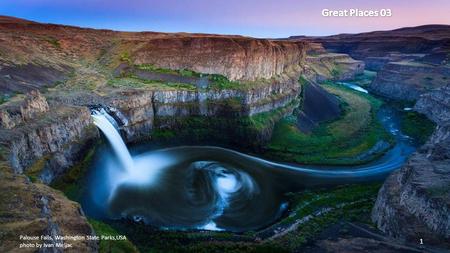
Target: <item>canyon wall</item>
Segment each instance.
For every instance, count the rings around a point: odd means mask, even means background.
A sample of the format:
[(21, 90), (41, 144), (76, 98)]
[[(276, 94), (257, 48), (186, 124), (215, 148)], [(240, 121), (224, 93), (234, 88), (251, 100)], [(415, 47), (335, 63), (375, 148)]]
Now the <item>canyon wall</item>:
[(304, 60), (306, 43), (302, 42), (295, 43), (284, 41), (274, 41), (262, 39), (257, 39), (235, 36), (236, 37), (226, 36), (221, 37), (204, 35), (205, 36), (192, 36), (188, 37), (151, 39), (147, 41), (139, 49), (132, 53), (133, 64), (152, 64), (159, 67), (173, 69), (189, 69), (200, 73), (221, 74), (232, 80), (248, 80), (269, 79), (281, 75), (293, 68), (300, 68)]
[(450, 82), (450, 67), (446, 65), (439, 65), (437, 66), (418, 62), (406, 61), (400, 62), (392, 62), (385, 65), (378, 73), (374, 81), (370, 84), (369, 88), (372, 92), (390, 98), (402, 100), (417, 100), (421, 94), (425, 93), (431, 90), (442, 86)]
[(415, 27), (408, 27), (387, 31), (377, 31), (355, 34), (342, 34), (320, 37), (298, 37), (294, 36), (289, 39), (296, 41), (300, 40), (321, 43), (328, 51), (332, 52), (349, 54), (353, 58), (364, 61), (370, 70), (378, 71), (388, 62), (412, 59), (422, 58), (428, 62), (432, 62), (435, 64), (440, 64), (448, 58), (447, 54), (450, 49), (450, 25), (424, 25)]
[[(221, 74), (232, 80), (255, 80), (276, 78), (287, 73), (298, 74), (303, 64), (308, 43), (278, 40), (258, 39), (239, 36), (229, 36), (202, 34), (142, 32), (136, 33), (89, 29), (60, 25), (44, 24), (7, 17), (0, 17), (0, 85), (0, 91), (11, 93), (21, 92), (55, 86), (79, 74), (85, 79), (89, 79), (89, 73), (108, 78), (108, 73), (124, 62), (135, 64), (150, 64), (157, 67), (173, 69), (189, 69), (202, 73)], [(90, 69), (84, 73), (77, 73), (84, 68)], [(98, 64), (103, 68), (97, 68)]]
[[(233, 118), (247, 117), (284, 107), (296, 99), (301, 90), (297, 82), (303, 68), (307, 43), (278, 40), (257, 39), (248, 37), (201, 34), (141, 32), (119, 32), (40, 23), (2, 16), (0, 22), (0, 90), (8, 96), (0, 98), (2, 102), (11, 98), (21, 100), (20, 96), (12, 97), (17, 93), (57, 86), (59, 88), (46, 91), (50, 106), (41, 101), (42, 95), (33, 99), (36, 108), (24, 108), (22, 112), (18, 102), (11, 101), (1, 106), (0, 115), (3, 145), (8, 146), (9, 160), (16, 173), (41, 172), (40, 179), (47, 183), (74, 164), (83, 149), (98, 137), (98, 132), (92, 124), (88, 107), (97, 104), (117, 109), (123, 121), (123, 130), (128, 141), (136, 141), (151, 134), (152, 129), (170, 127), (169, 117), (187, 117), (191, 116)], [(249, 87), (233, 89), (199, 89), (191, 90), (172, 88), (155, 88), (109, 87), (107, 81), (113, 78), (113, 71), (123, 63), (132, 64), (147, 64), (170, 69), (189, 69), (202, 73), (221, 74), (232, 80), (254, 81)], [(27, 115), (27, 110), (39, 116)]]
[[(98, 241), (94, 241), (82, 240), (78, 241), (68, 240), (39, 240), (35, 241), (21, 240), (18, 235), (36, 236), (47, 235), (53, 236), (82, 235), (95, 235), (94, 231), (88, 222), (82, 211), (81, 207), (78, 203), (68, 200), (61, 192), (46, 185), (33, 183), (24, 175), (12, 174), (10, 168), (0, 168), (0, 230), (2, 235), (0, 238), (0, 252), (38, 252), (36, 248), (29, 247), (19, 248), (19, 244), (24, 243), (36, 242), (43, 243), (62, 243), (71, 244), (70, 248), (64, 250), (64, 252), (97, 252), (99, 247)], [(52, 251), (38, 251), (41, 252), (63, 252), (62, 248), (52, 248)]]
[(404, 167), (390, 175), (380, 190), (372, 214), (372, 219), (379, 229), (394, 237), (399, 238), (413, 244), (418, 244), (422, 238), (424, 244), (431, 245), (443, 245), (450, 246), (450, 146), (450, 123), (449, 119), (450, 105), (450, 85), (446, 86), (421, 96), (414, 109), (425, 114), (438, 125), (436, 130), (426, 144), (413, 154)]
[(92, 125), (89, 110), (86, 108), (60, 105), (57, 107), (50, 108), (45, 98), (38, 91), (34, 91), (26, 95), (23, 101), (8, 103), (0, 106), (0, 118), (2, 127), (0, 129), (1, 136), (0, 141), (3, 146), (8, 147), (8, 159), (15, 173), (29, 173), (39, 177), (43, 182), (50, 183), (52, 179), (62, 174), (79, 160), (89, 146), (90, 142), (98, 136), (98, 132)]
[(401, 28), (389, 31), (378, 31), (355, 34), (342, 34), (320, 37), (310, 37), (298, 36), (290, 37), (290, 41), (303, 41), (317, 43), (321, 43), (328, 52), (349, 54), (354, 59), (364, 61), (366, 69), (378, 72), (377, 76), (369, 88), (373, 93), (393, 99), (414, 101), (418, 99), (419, 95), (445, 85), (449, 82), (450, 42), (450, 25), (425, 25), (423, 26)]
[(326, 53), (312, 53), (306, 57), (306, 64), (307, 66), (304, 72), (305, 77), (312, 81), (317, 82), (323, 82), (328, 80), (341, 81), (354, 79), (358, 75), (362, 74), (364, 70), (365, 66), (363, 61), (354, 60), (346, 54)]

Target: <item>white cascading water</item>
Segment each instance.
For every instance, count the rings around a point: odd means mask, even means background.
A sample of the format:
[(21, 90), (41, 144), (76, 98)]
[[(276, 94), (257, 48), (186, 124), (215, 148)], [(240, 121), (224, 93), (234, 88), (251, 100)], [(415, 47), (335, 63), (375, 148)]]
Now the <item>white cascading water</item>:
[(110, 117), (104, 109), (93, 112), (92, 117), (96, 126), (103, 132), (110, 143), (115, 153), (119, 160), (122, 164), (126, 171), (131, 172), (134, 166), (133, 160), (128, 150), (128, 149), (119, 133), (114, 126), (112, 122), (107, 118)]

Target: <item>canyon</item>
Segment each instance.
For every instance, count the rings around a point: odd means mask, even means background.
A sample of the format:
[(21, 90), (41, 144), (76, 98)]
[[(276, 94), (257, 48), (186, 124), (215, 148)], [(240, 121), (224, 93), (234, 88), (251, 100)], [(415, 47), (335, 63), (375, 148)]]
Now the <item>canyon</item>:
[(450, 39), (449, 37), (450, 29), (449, 25), (425, 25), (423, 26), (402, 28), (390, 31), (378, 31), (356, 34), (342, 34), (320, 37), (309, 37), (295, 36), (288, 38), (293, 41), (307, 41), (321, 43), (325, 49), (334, 53), (340, 53), (349, 54), (353, 59), (364, 61), (366, 69), (379, 72), (375, 81), (370, 84), (369, 88), (373, 93), (393, 99), (414, 101), (418, 99), (419, 95), (439, 87), (448, 82), (450, 73), (449, 64)]
[[(302, 108), (298, 115), (313, 123), (304, 130), (309, 132), (320, 123), (337, 118), (342, 113), (338, 99), (315, 83), (351, 80), (363, 74), (365, 69), (379, 71), (374, 80), (367, 88), (372, 92), (392, 99), (416, 101), (414, 110), (424, 114), (437, 124), (437, 128), (426, 144), (413, 155), (404, 167), (390, 175), (379, 192), (371, 218), (379, 229), (390, 236), (407, 241), (423, 238), (427, 244), (448, 246), (449, 232), (449, 149), (449, 88), (447, 84), (450, 73), (448, 63), (449, 26), (433, 26), (357, 35), (340, 35), (322, 38), (258, 39), (240, 36), (200, 34), (143, 32), (137, 33), (90, 29), (41, 23), (1, 16), (0, 21), (0, 89), (4, 103), (0, 104), (0, 184), (2, 195), (1, 211), (2, 249), (6, 251), (13, 249), (20, 240), (14, 236), (20, 232), (57, 235), (78, 234), (95, 235), (79, 204), (49, 186), (79, 165), (101, 140), (101, 135), (91, 120), (91, 109), (105, 108), (118, 123), (124, 139), (127, 143), (164, 140), (165, 136), (190, 139), (194, 144), (214, 140), (224, 145), (256, 153), (270, 140), (276, 122)], [(99, 244), (93, 242), (76, 242), (74, 251), (98, 251)], [(317, 102), (328, 111), (324, 117), (315, 118)], [(170, 74), (196, 81), (181, 84), (175, 79), (165, 80)], [(208, 81), (206, 85), (196, 82), (202, 78)], [(126, 71), (126, 68), (135, 68), (141, 72)], [(153, 80), (154, 75), (163, 80)], [(412, 42), (405, 47), (405, 41)]]
[[(59, 192), (47, 186), (79, 164), (99, 140), (99, 132), (92, 122), (90, 109), (97, 106), (107, 108), (118, 119), (127, 142), (137, 142), (152, 138), (157, 129), (186, 129), (184, 119), (203, 117), (216, 126), (216, 135), (239, 144), (256, 147), (269, 138), (274, 123), (280, 118), (293, 110), (302, 87), (297, 84), (298, 75), (302, 70), (307, 44), (232, 36), (193, 34), (133, 33), (89, 29), (38, 23), (3, 16), (0, 20), (0, 88), (3, 100), (8, 100), (0, 106), (2, 166), (1, 172), (5, 196), (1, 204), (2, 216), (1, 230), (8, 235), (1, 248), (7, 251), (13, 249), (20, 241), (15, 235), (19, 230), (23, 233), (61, 235), (70, 234), (94, 234), (79, 205), (69, 200)], [(150, 64), (159, 68), (174, 69), (187, 69), (204, 73), (222, 75), (227, 82), (239, 81), (247, 85), (237, 89), (193, 88), (179, 89), (166, 85), (142, 87), (112, 87), (107, 83), (118, 66), (123, 63), (134, 65)], [(74, 250), (85, 251), (97, 251), (98, 241), (84, 242), (74, 242)], [(267, 114), (257, 126), (252, 119), (252, 115)], [(61, 220), (66, 216), (71, 217), (71, 222)], [(36, 220), (41, 226), (34, 226)]]
[(293, 37), (289, 39), (308, 41), (322, 44), (325, 49), (337, 53), (346, 53), (358, 60), (364, 61), (367, 70), (377, 71), (376, 77), (367, 87), (370, 92), (398, 102), (412, 104), (413, 110), (423, 114), (436, 123), (437, 127), (432, 135), (424, 145), (415, 153), (411, 157), (403, 168), (393, 173), (387, 179), (380, 190), (372, 214), (372, 219), (379, 229), (394, 237), (406, 242), (422, 239), (430, 244), (439, 245), (448, 244), (449, 236), (449, 198), (448, 185), (449, 181), (448, 140), (449, 107), (448, 92), (450, 73), (449, 63), (450, 41), (450, 27), (445, 25), (430, 25), (418, 27), (404, 28), (391, 31), (380, 31), (357, 34), (344, 34), (325, 37), (308, 38), (302, 37)]
[(450, 202), (449, 187), (450, 173), (449, 169), (450, 161), (449, 145), (450, 141), (449, 120), (450, 100), (448, 99), (450, 86), (448, 85), (420, 97), (415, 106), (415, 110), (424, 113), (437, 124), (437, 128), (426, 144), (420, 148), (418, 152), (414, 154), (403, 168), (393, 173), (386, 181), (380, 191), (372, 214), (372, 218), (379, 228), (392, 236), (409, 241), (419, 238), (426, 241), (430, 244), (448, 244), (450, 236), (450, 222), (449, 218)]

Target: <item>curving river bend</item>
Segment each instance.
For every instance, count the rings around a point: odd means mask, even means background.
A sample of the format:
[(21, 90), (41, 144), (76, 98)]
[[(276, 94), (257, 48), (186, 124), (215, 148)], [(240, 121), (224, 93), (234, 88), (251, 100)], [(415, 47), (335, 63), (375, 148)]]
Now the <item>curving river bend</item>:
[(149, 148), (143, 152), (135, 148), (131, 150), (131, 156), (107, 115), (100, 113), (93, 116), (96, 123), (111, 143), (111, 148), (104, 148), (99, 151), (88, 176), (88, 185), (83, 198), (82, 205), (87, 215), (97, 218), (108, 219), (130, 218), (165, 229), (190, 229), (223, 230), (238, 232), (259, 229), (272, 223), (282, 215), (287, 206), (285, 193), (300, 190), (306, 187), (323, 186), (360, 182), (368, 182), (383, 179), (392, 171), (402, 166), (414, 149), (412, 140), (400, 132), (396, 110), (384, 106), (379, 112), (378, 116), (384, 127), (392, 133), (396, 140), (396, 145), (376, 161), (365, 165), (348, 167), (342, 166), (307, 166), (291, 165), (273, 162), (232, 150), (213, 146), (184, 146), (155, 150)]

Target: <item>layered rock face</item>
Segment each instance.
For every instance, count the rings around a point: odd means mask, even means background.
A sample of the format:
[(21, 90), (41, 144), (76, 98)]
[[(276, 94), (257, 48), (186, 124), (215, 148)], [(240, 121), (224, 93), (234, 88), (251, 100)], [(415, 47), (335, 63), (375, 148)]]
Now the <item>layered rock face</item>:
[(343, 34), (317, 38), (299, 37), (290, 37), (294, 41), (303, 41), (321, 43), (328, 51), (348, 54), (353, 58), (364, 61), (367, 70), (379, 71), (376, 78), (370, 87), (372, 92), (392, 99), (407, 100), (417, 100), (419, 95), (436, 88), (446, 85), (449, 79), (450, 43), (450, 25), (426, 25), (424, 26), (403, 28), (390, 31), (379, 31), (356, 34)]
[(320, 54), (314, 54), (306, 56), (306, 61), (308, 68), (306, 72), (306, 76), (311, 80), (318, 82), (329, 80), (343, 81), (352, 79), (356, 76), (364, 72), (364, 62), (353, 59), (346, 54), (326, 53)]
[(364, 60), (367, 65), (371, 67), (374, 60), (378, 60), (374, 70), (380, 69), (386, 62), (382, 62), (383, 58), (392, 61), (396, 61), (413, 57), (422, 57), (425, 55), (433, 55), (435, 59), (439, 55), (445, 59), (448, 52), (450, 39), (450, 26), (446, 25), (423, 25), (425, 26), (410, 27), (387, 31), (377, 31), (365, 33), (353, 34), (342, 34), (317, 38), (299, 37), (291, 37), (290, 40), (303, 40), (321, 43), (329, 51), (348, 54), (353, 58), (360, 60)]
[(415, 109), (425, 114), (439, 125), (427, 143), (414, 154), (403, 168), (393, 173), (386, 181), (380, 191), (372, 213), (372, 219), (381, 230), (394, 237), (403, 239), (411, 243), (419, 243), (421, 238), (426, 245), (450, 246), (450, 148), (450, 127), (448, 114), (450, 110), (450, 100), (441, 98), (447, 98), (450, 94), (450, 85), (422, 96), (419, 100)]
[[(130, 90), (116, 93), (107, 101), (102, 102), (104, 105), (116, 108), (124, 117), (122, 130), (125, 130), (127, 141), (136, 141), (144, 137), (148, 137), (153, 129), (174, 127), (176, 119), (200, 116), (205, 119), (226, 118), (233, 120), (249, 117), (259, 113), (267, 112), (287, 106), (300, 95), (301, 88), (297, 81), (289, 78), (282, 82), (274, 82), (258, 86), (253, 89), (243, 90), (232, 90), (228, 89), (218, 90), (199, 90), (195, 91), (187, 90), (172, 90), (146, 91)], [(270, 131), (266, 134), (270, 137)], [(172, 119), (168, 121), (165, 119)]]
[(9, 105), (4, 106), (0, 112), (0, 123), (3, 128), (11, 129), (20, 124), (32, 119), (38, 115), (46, 112), (49, 110), (49, 106), (45, 98), (38, 92), (38, 91), (34, 90), (27, 94), (27, 95), (23, 101), (19, 104), (8, 106)]
[[(61, 106), (50, 109), (45, 98), (38, 91), (32, 91), (22, 102), (16, 103), (10, 103), (0, 106), (0, 112), (3, 129), (0, 127), (1, 138), (0, 140), (2, 144), (9, 147), (9, 160), (12, 167), (16, 173), (23, 173), (33, 169), (32, 173), (39, 172), (42, 181), (49, 183), (55, 177), (63, 173), (67, 169), (72, 166), (83, 153), (90, 140), (95, 139), (98, 133), (91, 125), (90, 111), (86, 108), (80, 107)], [(40, 168), (31, 168), (30, 166), (39, 160)]]
[(139, 64), (152, 64), (160, 67), (174, 69), (190, 69), (202, 73), (221, 74), (227, 77), (231, 80), (255, 80), (263, 78), (268, 79), (282, 74), (292, 67), (300, 67), (304, 57), (306, 43), (301, 42), (296, 43), (281, 41), (274, 41), (241, 37), (226, 37), (206, 36), (190, 37), (152, 39), (147, 41), (140, 49), (133, 53), (134, 63)]
[(417, 100), (421, 94), (444, 85), (450, 81), (450, 67), (446, 65), (441, 65), (437, 66), (418, 62), (408, 61), (403, 61), (401, 62), (394, 62), (386, 64), (382, 70), (378, 73), (376, 78), (370, 85), (370, 90), (377, 94), (391, 98), (403, 100)]
[(415, 105), (414, 109), (426, 115), (433, 121), (439, 124), (445, 126), (450, 125), (450, 83), (448, 85), (437, 90), (436, 91), (427, 93), (422, 95)]
[[(63, 194), (41, 183), (31, 183), (30, 178), (49, 184), (56, 177), (62, 174), (83, 157), (93, 140), (98, 137), (98, 131), (91, 125), (90, 114), (87, 108), (62, 105), (55, 107), (50, 107), (45, 97), (37, 91), (32, 91), (21, 100), (9, 102), (0, 106), (0, 117), (1, 121), (0, 134), (0, 230), (2, 234), (0, 238), (0, 252), (7, 252), (18, 251), (21, 243), (65, 243), (72, 246), (66, 252), (96, 252), (98, 248), (98, 242), (85, 240), (77, 241), (58, 239), (21, 240), (18, 235), (38, 236), (47, 236), (84, 235), (94, 235), (94, 232), (83, 213), (79, 204), (68, 200)], [(35, 252), (37, 248), (21, 248), (20, 252)], [(54, 252), (62, 252), (62, 248), (58, 247)]]
[(299, 129), (304, 132), (307, 133), (311, 132), (319, 123), (333, 120), (341, 116), (342, 111), (339, 105), (340, 103), (337, 97), (329, 93), (324, 89), (318, 85), (310, 83), (306, 86), (303, 93), (302, 109), (299, 113), (297, 117), (297, 124)]

